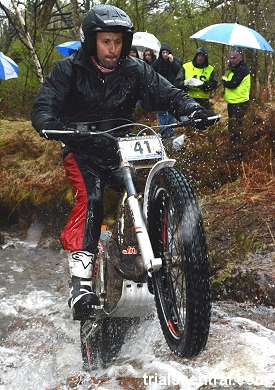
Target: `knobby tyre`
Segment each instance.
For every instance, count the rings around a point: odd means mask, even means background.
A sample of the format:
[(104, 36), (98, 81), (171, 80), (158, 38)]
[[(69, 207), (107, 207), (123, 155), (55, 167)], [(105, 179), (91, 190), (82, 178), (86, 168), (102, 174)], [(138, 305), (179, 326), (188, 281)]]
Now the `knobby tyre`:
[(153, 178), (150, 186), (147, 216), (149, 233), (155, 257), (162, 257), (163, 267), (153, 274), (153, 286), (157, 311), (164, 336), (169, 347), (176, 355), (185, 358), (191, 358), (197, 356), (203, 349), (207, 342), (209, 332), (211, 309), (210, 274), (208, 255), (201, 214), (195, 195), (187, 178), (182, 172), (175, 168), (162, 168)]
[(87, 371), (91, 371), (106, 367), (107, 365), (116, 360), (124, 341), (127, 331), (135, 324), (137, 320), (136, 318), (112, 317), (105, 317), (96, 322), (88, 321), (82, 321), (80, 330), (81, 342), (81, 347), (83, 363), (83, 368)]

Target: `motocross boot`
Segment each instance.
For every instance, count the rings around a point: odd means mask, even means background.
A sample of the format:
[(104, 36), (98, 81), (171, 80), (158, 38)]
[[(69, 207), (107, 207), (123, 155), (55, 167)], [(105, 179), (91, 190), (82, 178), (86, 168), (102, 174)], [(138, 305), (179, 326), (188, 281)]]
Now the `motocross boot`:
[(71, 288), (70, 297), (68, 301), (68, 306), (72, 309), (73, 315), (73, 320), (84, 320), (89, 318), (93, 314), (95, 310), (100, 304), (99, 299), (96, 294), (92, 290), (92, 278), (95, 259), (95, 254), (85, 251), (75, 251), (70, 253), (69, 258), (69, 263), (71, 278)]

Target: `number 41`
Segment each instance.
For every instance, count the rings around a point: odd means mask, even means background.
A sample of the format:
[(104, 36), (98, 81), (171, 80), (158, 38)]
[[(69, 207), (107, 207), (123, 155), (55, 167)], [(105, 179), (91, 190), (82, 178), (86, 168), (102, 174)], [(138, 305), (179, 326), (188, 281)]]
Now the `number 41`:
[[(142, 146), (140, 141), (137, 141), (135, 144), (134, 150), (135, 152), (139, 152), (140, 154), (144, 154), (143, 150), (144, 150)], [(148, 141), (146, 140), (143, 142), (144, 144), (147, 148), (147, 152), (150, 153), (151, 153), (151, 149)]]

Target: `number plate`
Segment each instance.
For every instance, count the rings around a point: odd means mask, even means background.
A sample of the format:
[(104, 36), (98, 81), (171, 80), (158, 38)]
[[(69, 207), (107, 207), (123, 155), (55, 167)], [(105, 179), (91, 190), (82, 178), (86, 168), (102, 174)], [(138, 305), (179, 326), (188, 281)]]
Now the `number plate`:
[(118, 142), (121, 155), (123, 161), (128, 161), (149, 159), (153, 159), (162, 158), (163, 156), (162, 144), (160, 139), (157, 135), (147, 136), (125, 137), (118, 138)]

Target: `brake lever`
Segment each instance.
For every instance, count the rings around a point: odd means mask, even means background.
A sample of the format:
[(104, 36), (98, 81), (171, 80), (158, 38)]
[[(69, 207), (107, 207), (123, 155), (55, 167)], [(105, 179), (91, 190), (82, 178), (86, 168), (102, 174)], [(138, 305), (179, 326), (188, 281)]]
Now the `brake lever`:
[[(193, 123), (197, 123), (201, 121), (203, 119), (193, 119), (192, 117), (188, 116), (181, 116), (180, 118), (180, 122), (178, 122), (178, 126), (187, 126)], [(219, 121), (223, 115), (219, 114), (211, 117), (209, 117), (207, 119), (207, 121), (211, 121), (214, 120)]]

